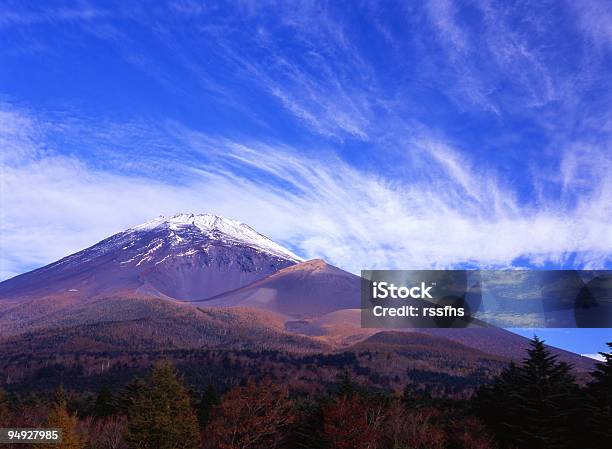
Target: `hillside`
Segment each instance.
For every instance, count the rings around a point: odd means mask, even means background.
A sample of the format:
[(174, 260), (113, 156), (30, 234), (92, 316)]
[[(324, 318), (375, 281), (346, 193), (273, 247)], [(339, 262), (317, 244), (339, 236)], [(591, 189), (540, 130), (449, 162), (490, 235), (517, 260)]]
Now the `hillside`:
[(244, 286), (300, 261), (294, 254), (245, 225), (236, 221), (212, 215), (179, 214), (168, 218), (162, 217), (116, 234), (92, 246), (39, 269), (20, 275), (0, 283), (0, 301), (20, 301), (48, 296), (67, 296), (83, 300), (125, 291), (175, 299), (205, 299)]

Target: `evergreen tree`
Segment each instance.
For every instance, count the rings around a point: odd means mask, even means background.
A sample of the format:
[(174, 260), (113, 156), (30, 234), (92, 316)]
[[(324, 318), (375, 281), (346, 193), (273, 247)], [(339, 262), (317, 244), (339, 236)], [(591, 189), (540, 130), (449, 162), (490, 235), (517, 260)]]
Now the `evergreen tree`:
[(202, 394), (198, 408), (198, 420), (201, 428), (203, 429), (206, 425), (210, 419), (211, 415), (212, 409), (220, 403), (220, 397), (213, 385), (209, 384), (206, 389)]
[[(86, 443), (86, 439), (81, 435), (77, 431), (78, 418), (74, 415), (69, 413), (67, 409), (66, 396), (63, 387), (59, 387), (56, 391), (54, 403), (51, 408), (48, 415), (46, 425), (47, 428), (60, 428), (62, 432), (61, 435), (61, 444), (53, 446), (61, 449), (80, 449), (85, 447)], [(49, 445), (40, 444), (41, 448)]]
[(597, 362), (595, 365), (595, 371), (591, 373), (594, 381), (589, 384), (589, 389), (596, 394), (604, 396), (609, 402), (612, 398), (612, 342), (608, 342), (609, 351), (608, 353), (600, 352), (598, 353), (604, 358), (603, 362)]
[(610, 348), (608, 353), (599, 352), (605, 361), (596, 363), (595, 370), (591, 374), (594, 381), (588, 384), (587, 390), (588, 396), (587, 426), (588, 430), (586, 433), (589, 439), (589, 448), (597, 449), (612, 448), (612, 341), (606, 344)]
[(196, 414), (192, 406), (186, 389), (168, 362), (163, 362), (155, 365), (142, 388), (140, 387), (137, 395), (128, 411), (128, 424), (126, 434), (126, 441), (131, 449), (194, 449), (200, 447), (200, 438)]
[(519, 427), (514, 428), (517, 433), (518, 438), (535, 447), (555, 448), (576, 447), (573, 442), (577, 435), (573, 431), (576, 427), (578, 387), (571, 373), (571, 366), (564, 362), (557, 362), (557, 356), (552, 354), (546, 347), (543, 341), (535, 337), (531, 343), (531, 348), (527, 350), (528, 355), (518, 372), (522, 388), (518, 390), (517, 401), (522, 405), (518, 411), (524, 413), (520, 420)]
[(328, 446), (323, 433), (323, 411), (321, 402), (309, 396), (298, 401), (295, 406), (296, 419), (291, 428), (288, 441), (286, 446), (294, 449), (326, 449)]
[(146, 386), (145, 380), (139, 377), (134, 377), (131, 382), (124, 386), (113, 399), (113, 405), (116, 411), (121, 414), (127, 415), (129, 409), (133, 406), (134, 402), (141, 392)]
[(511, 365), (494, 381), (492, 386), (481, 389), (476, 396), (475, 401), (476, 409), (503, 443), (524, 449), (549, 449), (574, 447), (576, 435), (576, 409), (578, 388), (570, 372), (571, 367), (567, 363), (557, 361), (557, 356), (553, 355), (539, 338), (535, 337), (531, 342), (531, 348), (527, 350), (528, 354), (521, 366)]
[(99, 392), (94, 405), (93, 411), (93, 415), (97, 418), (101, 418), (110, 416), (114, 414), (116, 409), (113, 396), (110, 390), (107, 386), (103, 386)]
[(400, 399), (402, 404), (406, 409), (415, 408), (417, 400), (415, 393), (411, 385), (407, 383), (404, 388)]
[(500, 375), (494, 379), (492, 385), (480, 388), (475, 396), (474, 403), (477, 414), (484, 418), (493, 432), (497, 435), (501, 441), (507, 440), (510, 436), (509, 424), (516, 422), (519, 418), (516, 412), (516, 399), (515, 395), (516, 389), (520, 382), (518, 369), (515, 363), (511, 362), (509, 366)]

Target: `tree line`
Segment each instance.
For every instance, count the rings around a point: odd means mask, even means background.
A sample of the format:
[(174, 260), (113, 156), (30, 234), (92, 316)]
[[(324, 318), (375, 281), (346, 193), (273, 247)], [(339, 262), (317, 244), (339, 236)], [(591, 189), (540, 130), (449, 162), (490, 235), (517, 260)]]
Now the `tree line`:
[(70, 408), (66, 392), (61, 388), (57, 390), (52, 402), (45, 407), (27, 402), (16, 404), (0, 390), (0, 427), (59, 427), (63, 429), (63, 442), (58, 447), (69, 449), (335, 449), (485, 449), (489, 448), (508, 449), (609, 449), (612, 445), (612, 352), (602, 353), (604, 361), (596, 363), (590, 384), (580, 387), (571, 374), (571, 366), (558, 360), (538, 338), (534, 338), (521, 364), (512, 363), (488, 385), (481, 387), (471, 399), (464, 401), (434, 397), (425, 390), (413, 388), (409, 383), (400, 395), (356, 384), (347, 370), (332, 391), (319, 395), (302, 395), (270, 380), (248, 380), (221, 394), (211, 385), (195, 395), (169, 362), (158, 362), (146, 376), (137, 378), (116, 392), (109, 388), (101, 389), (89, 416), (80, 416)]

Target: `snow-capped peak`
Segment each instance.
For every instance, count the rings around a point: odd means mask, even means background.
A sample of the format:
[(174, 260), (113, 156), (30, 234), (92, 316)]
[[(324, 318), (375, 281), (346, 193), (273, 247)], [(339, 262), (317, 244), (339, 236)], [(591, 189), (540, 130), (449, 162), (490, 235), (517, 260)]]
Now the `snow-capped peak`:
[(148, 222), (132, 228), (133, 231), (144, 231), (162, 227), (170, 230), (179, 232), (187, 228), (195, 227), (204, 235), (211, 239), (242, 244), (297, 262), (303, 261), (302, 259), (290, 251), (259, 233), (249, 226), (238, 221), (211, 214), (177, 214), (170, 217), (160, 216)]

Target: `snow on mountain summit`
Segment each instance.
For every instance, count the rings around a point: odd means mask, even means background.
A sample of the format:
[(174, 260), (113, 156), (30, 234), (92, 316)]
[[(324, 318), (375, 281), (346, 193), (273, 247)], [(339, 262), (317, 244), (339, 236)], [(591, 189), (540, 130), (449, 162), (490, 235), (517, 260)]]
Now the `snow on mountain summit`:
[(41, 268), (0, 283), (0, 298), (5, 297), (21, 298), (44, 294), (76, 294), (83, 298), (117, 293), (134, 292), (185, 300), (202, 300), (249, 284), (301, 261), (298, 256), (244, 224), (237, 221), (213, 215), (178, 214), (170, 217), (163, 216), (113, 235), (89, 247)]
[(176, 233), (176, 239), (180, 241), (180, 233), (188, 229), (195, 229), (203, 236), (210, 239), (228, 243), (241, 244), (296, 262), (303, 261), (300, 257), (256, 231), (249, 226), (238, 221), (211, 214), (186, 214), (182, 213), (167, 217), (161, 216), (130, 229), (129, 231), (148, 231), (158, 228), (165, 228)]

